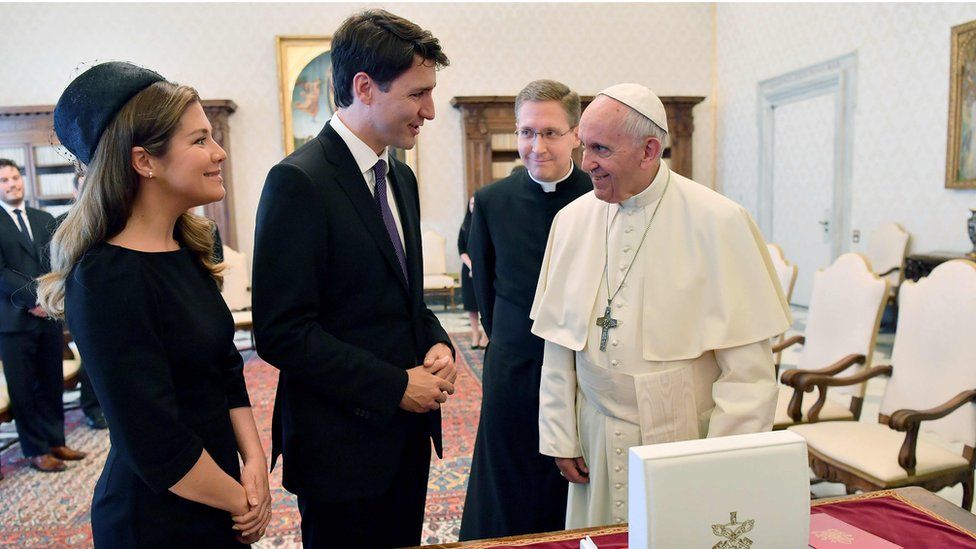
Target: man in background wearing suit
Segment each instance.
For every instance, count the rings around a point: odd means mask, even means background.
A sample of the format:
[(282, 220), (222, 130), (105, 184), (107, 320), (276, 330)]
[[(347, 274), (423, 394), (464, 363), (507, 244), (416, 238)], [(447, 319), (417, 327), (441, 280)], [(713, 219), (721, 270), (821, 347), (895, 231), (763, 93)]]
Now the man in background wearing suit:
[(22, 452), (33, 468), (46, 472), (64, 471), (66, 467), (63, 460), (81, 460), (86, 454), (65, 446), (64, 415), (62, 400), (63, 384), (62, 358), (63, 340), (61, 323), (49, 320), (37, 303), (35, 278), (49, 271), (48, 247), (54, 220), (49, 213), (25, 206), (23, 180), (16, 162), (0, 158), (0, 203), (4, 211), (0, 214), (0, 355)]
[(433, 92), (437, 69), (449, 63), (436, 38), (410, 21), (381, 10), (369, 10), (348, 18), (334, 34), (331, 54), (337, 112), (319, 134), (271, 169), (257, 211), (253, 275), (254, 329), (258, 354), (280, 370), (273, 425), (272, 468), (279, 453), (284, 459), (283, 486), (297, 495), (305, 547), (397, 547), (420, 544), (432, 442), (441, 456), (440, 406), (454, 391), (455, 367), (449, 337), (423, 301), (419, 198), (415, 174), (389, 154), (389, 147), (412, 148), (423, 123), (434, 118)]

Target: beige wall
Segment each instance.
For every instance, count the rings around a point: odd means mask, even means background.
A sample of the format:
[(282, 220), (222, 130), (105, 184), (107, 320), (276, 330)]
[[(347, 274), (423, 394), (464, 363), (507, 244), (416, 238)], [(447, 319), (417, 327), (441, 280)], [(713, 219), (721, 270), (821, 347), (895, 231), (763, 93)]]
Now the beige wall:
[[(0, 105), (51, 104), (75, 74), (76, 64), (96, 60), (127, 60), (155, 69), (168, 78), (195, 86), (204, 98), (230, 98), (240, 107), (231, 119), (236, 230), (242, 250), (251, 254), (255, 210), (266, 173), (283, 155), (274, 35), (331, 34), (344, 18), (366, 4), (6, 4), (2, 9), (6, 24), (0, 36)], [(449, 266), (459, 266), (452, 246), (465, 206), (460, 115), (448, 102), (455, 95), (514, 95), (526, 82), (538, 78), (561, 79), (582, 94), (592, 94), (609, 85), (627, 80), (645, 83), (662, 95), (712, 95), (712, 6), (705, 4), (551, 4), (392, 4), (387, 7), (429, 29), (440, 38), (452, 65), (440, 73), (435, 96), (437, 119), (425, 126), (419, 140), (421, 199), (424, 224), (448, 237)], [(696, 108), (695, 174), (704, 184), (712, 184), (713, 106), (710, 98)]]
[[(857, 51), (858, 56), (852, 191), (852, 229), (860, 229), (863, 237), (885, 220), (900, 222), (912, 235), (912, 251), (950, 250), (965, 251), (972, 248), (965, 230), (970, 207), (976, 207), (976, 192), (944, 189), (948, 109), (950, 27), (976, 19), (976, 4), (962, 4), (720, 4), (717, 8), (717, 57), (716, 179), (725, 194), (747, 206), (755, 215), (758, 169), (757, 82)], [(864, 251), (867, 238), (850, 246), (853, 251)]]

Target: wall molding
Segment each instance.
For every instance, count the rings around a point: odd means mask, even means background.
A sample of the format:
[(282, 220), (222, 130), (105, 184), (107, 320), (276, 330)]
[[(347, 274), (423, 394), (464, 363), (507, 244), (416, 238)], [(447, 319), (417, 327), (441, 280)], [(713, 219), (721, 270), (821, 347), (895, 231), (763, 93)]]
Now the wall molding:
[(781, 106), (825, 95), (835, 95), (834, 174), (833, 202), (831, 225), (831, 251), (833, 260), (849, 249), (849, 235), (851, 230), (852, 177), (853, 169), (854, 113), (856, 107), (857, 51), (759, 82), (758, 90), (759, 154), (758, 211), (760, 228), (768, 238), (773, 233), (773, 200), (774, 192), (773, 171), (775, 150), (774, 135), (775, 109)]

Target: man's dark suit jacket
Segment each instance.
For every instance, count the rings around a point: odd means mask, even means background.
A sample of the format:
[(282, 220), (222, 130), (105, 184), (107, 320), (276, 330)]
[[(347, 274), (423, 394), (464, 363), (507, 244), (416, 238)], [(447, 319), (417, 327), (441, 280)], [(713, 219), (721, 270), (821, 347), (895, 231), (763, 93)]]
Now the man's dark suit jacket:
[(425, 424), (439, 456), (441, 452), (440, 412), (430, 412), (423, 419), (398, 408), (407, 384), (407, 369), (421, 364), (428, 349), (438, 341), (451, 346), (448, 336), (423, 301), (419, 198), (416, 180), (411, 170), (391, 157), (389, 180), (401, 218), (409, 283), (404, 278), (375, 201), (349, 149), (328, 123), (319, 135), (272, 168), (265, 183), (257, 213), (253, 274), (253, 311), (256, 346), (261, 357), (280, 370), (273, 426), (272, 468), (279, 453), (284, 457), (283, 486), (293, 493), (335, 502), (379, 496), (391, 485), (408, 431)]
[(0, 209), (0, 332), (22, 332), (34, 329), (42, 322), (49, 322), (28, 313), (28, 309), (33, 308), (37, 302), (37, 286), (35, 278), (50, 271), (49, 246), (54, 225), (54, 217), (42, 210), (26, 207), (26, 220), (30, 225), (33, 236), (33, 242), (23, 235), (16, 223), (5, 210)]

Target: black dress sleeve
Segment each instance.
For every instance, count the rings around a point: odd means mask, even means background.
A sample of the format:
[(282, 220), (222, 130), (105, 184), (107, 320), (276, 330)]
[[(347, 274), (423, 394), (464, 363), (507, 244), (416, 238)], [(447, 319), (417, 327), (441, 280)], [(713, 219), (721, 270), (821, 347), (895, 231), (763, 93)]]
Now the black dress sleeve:
[(67, 286), (65, 307), (69, 327), (84, 357), (85, 365), (109, 426), (112, 442), (119, 455), (153, 491), (162, 492), (173, 486), (189, 472), (203, 452), (203, 441), (180, 421), (172, 375), (165, 348), (158, 334), (154, 316), (158, 309), (153, 290), (144, 278), (137, 259), (120, 257), (102, 259), (89, 256), (76, 267)]
[(228, 350), (228, 354), (221, 371), (225, 394), (228, 405), (228, 409), (251, 406), (244, 376), (244, 365), (242, 356), (232, 341)]

